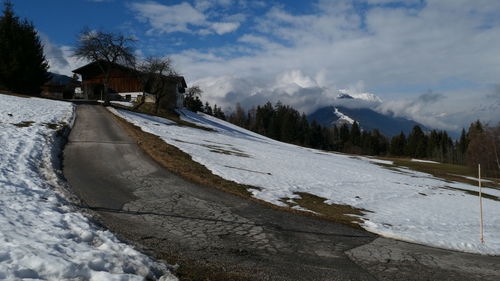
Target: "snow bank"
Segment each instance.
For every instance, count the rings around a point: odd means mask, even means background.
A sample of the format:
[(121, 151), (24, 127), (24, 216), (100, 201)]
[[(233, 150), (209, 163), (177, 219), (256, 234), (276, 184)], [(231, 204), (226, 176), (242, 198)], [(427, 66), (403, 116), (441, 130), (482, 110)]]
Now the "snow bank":
[(121, 242), (109, 232), (96, 227), (84, 216), (71, 207), (67, 200), (56, 191), (64, 188), (64, 184), (57, 175), (54, 166), (58, 143), (57, 130), (65, 124), (71, 124), (74, 110), (72, 103), (33, 98), (22, 98), (0, 94), (0, 257), (0, 279), (16, 280), (25, 279), (62, 280), (143, 280), (146, 276), (154, 278), (166, 272), (165, 280), (171, 277), (166, 266), (157, 263), (128, 245)]
[(411, 159), (412, 162), (428, 163), (435, 164), (440, 164), (439, 162), (428, 160), (415, 159)]
[(111, 104), (115, 104), (127, 107), (132, 107), (135, 105), (131, 102), (121, 101), (110, 101)]
[[(402, 168), (387, 169), (372, 162), (390, 165), (390, 161), (380, 161), (363, 157), (357, 157), (305, 148), (275, 141), (207, 115), (181, 111), (182, 119), (216, 130), (212, 132), (181, 126), (159, 126), (158, 123), (171, 123), (128, 111), (110, 109), (116, 114), (139, 126), (145, 131), (159, 136), (164, 140), (192, 156), (193, 160), (202, 164), (215, 174), (235, 182), (260, 187), (262, 190), (252, 190), (253, 196), (277, 205), (283, 205), (280, 198), (296, 198), (295, 192), (305, 192), (326, 198), (328, 203), (340, 203), (373, 211), (363, 216), (365, 229), (385, 236), (427, 245), (475, 253), (500, 255), (500, 201), (484, 198), (485, 236), (486, 244), (479, 243), (479, 200), (472, 192), (477, 192), (477, 187), (462, 183), (445, 181), (427, 174)], [(484, 188), (484, 193), (493, 196), (500, 197), (500, 190)]]

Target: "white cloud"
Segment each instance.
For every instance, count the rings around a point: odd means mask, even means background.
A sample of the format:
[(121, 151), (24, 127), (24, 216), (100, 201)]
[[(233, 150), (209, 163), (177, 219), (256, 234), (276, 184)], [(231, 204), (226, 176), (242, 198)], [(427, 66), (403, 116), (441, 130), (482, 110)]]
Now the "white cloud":
[(184, 32), (189, 33), (197, 33), (201, 35), (206, 35), (216, 33), (219, 35), (235, 31), (240, 26), (240, 22), (230, 21), (221, 22), (210, 20), (206, 14), (207, 10), (215, 5), (229, 5), (232, 1), (217, 1), (217, 4), (213, 1), (198, 1), (194, 7), (188, 2), (184, 2), (174, 5), (166, 5), (151, 1), (141, 3), (133, 3), (129, 5), (130, 9), (137, 13), (136, 16), (138, 20), (148, 23), (152, 28), (149, 30), (149, 34), (160, 33)]
[[(280, 7), (271, 7), (268, 13), (255, 19), (255, 26), (251, 33), (242, 35), (233, 47), (248, 47), (251, 51), (235, 56), (225, 56), (228, 47), (203, 51), (181, 52), (173, 56), (182, 71), (193, 80), (204, 81), (208, 77), (225, 85), (231, 85), (231, 89), (222, 87), (220, 91), (230, 92), (231, 101), (247, 101), (265, 97), (281, 97), (281, 93), (287, 92), (287, 98), (297, 98), (289, 104), (300, 104), (308, 97), (317, 97), (321, 102), (312, 102), (319, 106), (331, 92), (337, 93), (339, 89), (349, 89), (361, 81), (365, 92), (375, 93), (387, 101), (396, 97), (397, 101), (388, 101), (385, 110), (391, 108), (402, 116), (411, 117), (418, 121), (444, 128), (462, 125), (465, 119), (485, 118), (494, 119), (497, 114), (490, 110), (486, 117), (479, 110), (463, 112), (464, 120), (448, 117), (458, 114), (453, 108), (464, 108), (472, 100), (476, 99), (487, 105), (486, 96), (478, 94), (477, 87), (500, 83), (500, 56), (498, 50), (500, 43), (500, 18), (494, 16), (500, 12), (500, 1), (428, 1), (417, 9), (409, 6), (397, 8), (376, 5), (362, 16), (357, 13), (349, 1), (318, 1), (315, 12), (308, 14), (293, 14)], [(296, 70), (316, 83), (317, 87), (301, 87), (291, 93), (273, 88), (272, 84), (279, 75), (289, 75)], [(421, 89), (439, 89), (450, 79), (469, 83), (477, 86), (446, 90), (446, 98), (423, 106), (417, 96), (423, 93)], [(213, 59), (198, 59), (208, 53)], [(374, 5), (389, 1), (369, 1)], [(481, 108), (481, 102), (476, 101), (477, 109)], [(443, 108), (451, 113), (443, 115)], [(300, 82), (291, 76), (289, 80)], [(253, 87), (241, 87), (250, 83)], [(406, 89), (400, 92), (391, 89)], [(254, 90), (257, 85), (261, 91)], [(463, 102), (464, 107), (456, 105)], [(214, 84), (210, 89), (218, 88)], [(451, 126), (446, 122), (455, 122)], [(300, 97), (303, 92), (307, 97)], [(218, 97), (226, 95), (218, 93)]]
[(139, 3), (135, 3), (131, 4), (132, 9), (139, 13), (137, 16), (140, 20), (148, 22), (154, 30), (166, 33), (179, 31), (180, 32), (189, 32), (190, 30), (189, 25), (201, 26), (205, 24), (206, 18), (203, 13), (200, 12), (194, 8), (188, 3), (184, 2), (177, 5), (168, 6), (155, 2), (149, 1), (151, 2)]
[(207, 77), (194, 81), (193, 84), (199, 85), (204, 91), (203, 95), (204, 99), (224, 107), (225, 108), (231, 108), (238, 102), (247, 109), (253, 106), (261, 105), (269, 101), (273, 103), (280, 101), (285, 104), (290, 105), (302, 112), (310, 112), (318, 107), (330, 104), (334, 101), (339, 92), (328, 88), (320, 87), (318, 83), (315, 79), (304, 74), (299, 70), (290, 70), (279, 74), (269, 79), (252, 77), (244, 78), (237, 77), (233, 75), (228, 75), (217, 77)]
[(218, 23), (212, 23), (211, 27), (217, 34), (221, 35), (227, 33), (229, 33), (235, 31), (240, 25), (240, 24), (236, 22), (220, 22)]
[(203, 11), (208, 10), (208, 9), (220, 6), (220, 7), (227, 8), (233, 4), (233, 1), (231, 0), (196, 0), (194, 5), (198, 10)]
[(84, 65), (86, 63), (72, 56), (72, 51), (71, 47), (67, 46), (59, 46), (51, 42), (47, 35), (39, 32), (40, 38), (44, 47), (44, 53), (46, 58), (49, 63), (49, 71), (56, 73), (65, 75), (72, 76), (72, 70)]

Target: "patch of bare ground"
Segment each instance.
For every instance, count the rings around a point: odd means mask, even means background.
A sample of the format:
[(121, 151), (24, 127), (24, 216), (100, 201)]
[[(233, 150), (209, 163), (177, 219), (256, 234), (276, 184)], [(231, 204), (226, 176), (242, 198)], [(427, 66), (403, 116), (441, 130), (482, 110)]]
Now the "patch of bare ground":
[(360, 225), (363, 221), (359, 218), (366, 213), (371, 211), (363, 209), (353, 207), (349, 205), (337, 204), (331, 204), (325, 203), (326, 199), (309, 193), (301, 192), (295, 192), (294, 194), (299, 196), (299, 198), (295, 198), (282, 201), (287, 204), (291, 207), (295, 206), (299, 206), (306, 209), (325, 216), (332, 218), (337, 222), (359, 228), (359, 223)]
[(360, 215), (361, 217), (366, 210), (358, 209), (347, 205), (327, 204), (323, 202), (327, 199), (305, 193), (299, 193), (302, 199), (296, 200), (296, 204), (315, 213), (300, 210), (292, 209), (293, 205), (286, 207), (278, 206), (253, 197), (250, 190), (260, 190), (260, 187), (241, 184), (226, 180), (219, 176), (215, 175), (204, 166), (192, 160), (191, 156), (176, 147), (165, 142), (157, 136), (143, 131), (138, 127), (115, 115), (112, 116), (125, 128), (129, 135), (133, 137), (141, 148), (156, 161), (164, 167), (189, 181), (197, 183), (206, 186), (216, 188), (223, 191), (243, 197), (247, 199), (269, 207), (294, 213), (299, 213), (314, 217), (318, 217), (357, 228), (360, 228), (359, 224), (360, 219), (349, 214)]
[(55, 130), (57, 135), (60, 136), (62, 136), (66, 130), (67, 131), (69, 129), (69, 125), (65, 122), (61, 122), (57, 123), (43, 123), (43, 125), (44, 125), (49, 129)]
[(234, 281), (249, 281), (253, 280), (247, 276), (252, 275), (247, 272), (239, 272), (232, 268), (229, 270), (223, 265), (219, 265), (212, 263), (207, 263), (203, 261), (193, 259), (189, 259), (172, 253), (161, 253), (158, 258), (169, 262), (170, 263), (175, 263), (180, 265), (171, 272), (182, 281), (225, 281), (229, 280)]
[(35, 123), (34, 121), (23, 121), (19, 123), (13, 123), (12, 125), (16, 126), (17, 127), (29, 127)]

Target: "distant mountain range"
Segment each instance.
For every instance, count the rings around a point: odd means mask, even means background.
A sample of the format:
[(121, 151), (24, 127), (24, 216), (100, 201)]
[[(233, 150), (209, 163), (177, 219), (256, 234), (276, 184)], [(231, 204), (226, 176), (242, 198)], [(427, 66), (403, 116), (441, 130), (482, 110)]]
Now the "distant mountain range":
[[(308, 119), (311, 123), (314, 120), (323, 126), (332, 127), (335, 125), (338, 127), (346, 123), (351, 126), (355, 120), (363, 130), (369, 130), (378, 129), (384, 136), (391, 137), (400, 133), (401, 131), (408, 135), (415, 125), (419, 125), (423, 130), (428, 130), (425, 126), (414, 121), (399, 117), (379, 113), (369, 108), (351, 108), (339, 105), (331, 105), (319, 109), (308, 115)], [(377, 102), (381, 101), (379, 98), (373, 95), (352, 97), (353, 96), (343, 93), (336, 98), (339, 100), (352, 100), (351, 104), (359, 100), (362, 102)]]

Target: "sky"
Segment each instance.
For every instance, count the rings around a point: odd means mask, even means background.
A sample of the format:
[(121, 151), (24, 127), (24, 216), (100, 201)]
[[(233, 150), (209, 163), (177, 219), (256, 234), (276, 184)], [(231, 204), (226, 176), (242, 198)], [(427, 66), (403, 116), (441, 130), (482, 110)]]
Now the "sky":
[(119, 32), (136, 38), (135, 51), (139, 59), (151, 56), (172, 57), (176, 68), (186, 79), (189, 86), (199, 85), (204, 92), (201, 99), (228, 109), (239, 103), (246, 108), (270, 101), (274, 103), (280, 101), (307, 113), (336, 102), (335, 98), (341, 93), (378, 97), (373, 101), (359, 104), (381, 112), (415, 120), (431, 128), (457, 130), (478, 119), (495, 126), (500, 119), (500, 0), (409, 0), (405, 1), (383, 0), (348, 0), (276, 1), (222, 0), (145, 1), (141, 0), (13, 0), (14, 10), (20, 17), (31, 19), (44, 43), (46, 56), (53, 72), (70, 75), (72, 70), (85, 63), (71, 56), (71, 51), (84, 27), (111, 32)]

